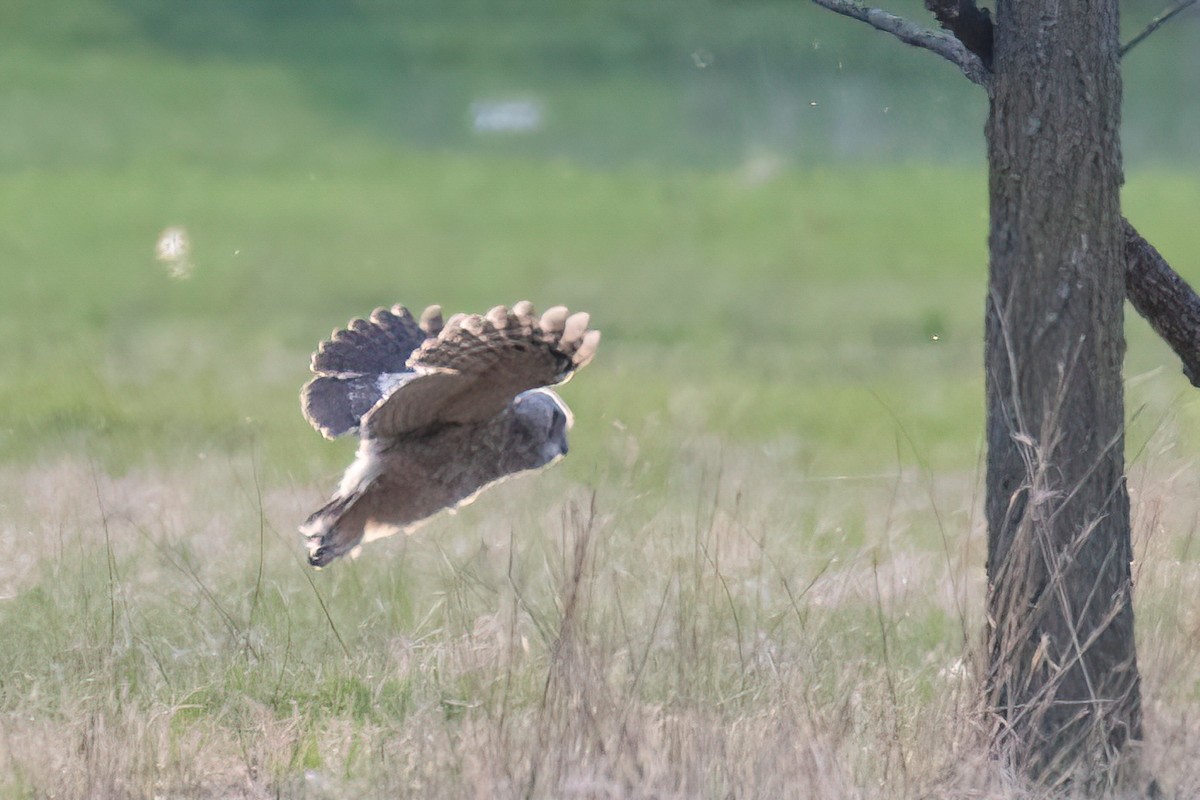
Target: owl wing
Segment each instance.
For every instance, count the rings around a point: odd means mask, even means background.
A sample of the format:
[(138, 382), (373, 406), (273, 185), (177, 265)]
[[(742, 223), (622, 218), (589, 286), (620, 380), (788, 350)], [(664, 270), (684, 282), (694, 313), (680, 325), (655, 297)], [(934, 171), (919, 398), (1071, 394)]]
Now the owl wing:
[(305, 418), (326, 437), (332, 438), (357, 429), (363, 416), (398, 385), (414, 376), (407, 364), (408, 358), (429, 338), (436, 337), (442, 328), (440, 306), (429, 306), (418, 322), (403, 305), (395, 305), (390, 309), (378, 308), (366, 319), (353, 319), (345, 329), (334, 331), (330, 339), (322, 342), (312, 356), (310, 369), (315, 375), (301, 389), (301, 405)]
[(538, 319), (531, 303), (521, 301), (510, 309), (499, 305), (484, 315), (454, 315), (436, 337), (427, 339), (409, 358), (408, 367), (414, 374), (399, 385), (363, 417), (362, 427), (365, 437), (395, 437), (430, 425), (482, 422), (500, 413), (516, 395), (531, 389), (562, 383), (592, 359), (600, 339), (600, 332), (588, 329), (589, 316), (582, 312), (570, 315), (562, 305), (550, 309)]

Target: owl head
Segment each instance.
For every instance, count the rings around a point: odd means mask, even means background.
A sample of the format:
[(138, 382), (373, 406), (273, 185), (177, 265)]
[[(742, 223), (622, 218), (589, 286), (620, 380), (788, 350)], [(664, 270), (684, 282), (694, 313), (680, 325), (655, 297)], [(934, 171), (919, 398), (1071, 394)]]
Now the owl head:
[(512, 439), (522, 445), (509, 455), (516, 457), (510, 465), (514, 471), (540, 468), (567, 454), (568, 450), (567, 433), (573, 425), (573, 416), (566, 404), (552, 391), (545, 389), (535, 389), (521, 394), (514, 398), (511, 408), (516, 436)]

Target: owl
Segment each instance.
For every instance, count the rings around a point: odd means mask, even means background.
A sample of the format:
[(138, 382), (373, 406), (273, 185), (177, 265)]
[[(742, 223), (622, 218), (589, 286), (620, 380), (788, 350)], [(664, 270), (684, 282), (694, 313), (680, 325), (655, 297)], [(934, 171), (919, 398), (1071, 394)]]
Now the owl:
[(367, 320), (357, 319), (319, 345), (311, 360), (312, 377), (300, 390), (303, 416), (328, 439), (356, 432), (360, 438), (357, 454), (328, 503), (312, 514), (298, 529), (307, 538), (308, 562), (319, 569), (368, 541), (399, 532), (409, 532), (440, 511), (466, 504), (482, 490), (511, 475), (548, 466), (568, 453), (567, 432), (574, 422), (569, 408), (549, 387), (565, 382), (595, 355), (601, 332), (589, 329), (589, 316), (557, 306), (536, 317), (532, 303), (523, 300), (510, 309), (499, 305), (484, 315), (456, 314), (443, 323), (440, 306), (429, 306), (417, 321), (403, 305), (376, 309)]

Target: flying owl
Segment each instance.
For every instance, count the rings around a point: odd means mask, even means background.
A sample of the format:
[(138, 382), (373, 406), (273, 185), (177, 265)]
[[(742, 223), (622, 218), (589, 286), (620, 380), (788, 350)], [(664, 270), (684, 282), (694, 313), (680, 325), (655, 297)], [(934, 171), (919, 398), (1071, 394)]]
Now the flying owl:
[(417, 321), (403, 305), (376, 309), (368, 320), (356, 319), (319, 346), (310, 363), (314, 375), (300, 391), (304, 417), (328, 439), (357, 431), (361, 439), (357, 454), (330, 501), (299, 526), (307, 541), (309, 564), (319, 568), (368, 541), (402, 531), (409, 532), (435, 513), (464, 504), (489, 485), (516, 473), (543, 467), (567, 454), (567, 432), (574, 421), (569, 408), (549, 387), (566, 381), (595, 355), (601, 332), (588, 329), (589, 316), (557, 305), (538, 318), (530, 302), (519, 302), (510, 309), (499, 305), (483, 316), (456, 314), (443, 324), (440, 306), (429, 306)]

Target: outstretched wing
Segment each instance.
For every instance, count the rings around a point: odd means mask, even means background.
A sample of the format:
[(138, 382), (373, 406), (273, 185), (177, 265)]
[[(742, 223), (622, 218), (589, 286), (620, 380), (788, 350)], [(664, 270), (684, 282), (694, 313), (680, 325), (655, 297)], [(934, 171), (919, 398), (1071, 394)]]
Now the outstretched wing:
[(408, 367), (415, 373), (363, 417), (364, 434), (371, 437), (395, 436), (435, 424), (480, 422), (499, 414), (518, 393), (563, 382), (592, 359), (600, 339), (599, 331), (588, 329), (589, 316), (583, 312), (570, 315), (565, 307), (553, 307), (538, 319), (531, 303), (521, 302), (509, 309), (499, 305), (484, 315), (457, 315), (449, 319), (436, 338), (430, 338), (409, 358)]
[[(422, 322), (433, 331), (428, 334), (404, 306), (398, 304), (389, 309), (377, 308), (367, 320), (353, 319), (345, 329), (334, 331), (329, 340), (322, 342), (312, 357), (311, 370), (316, 375), (397, 373), (407, 371), (406, 363), (415, 350), (419, 348), (428, 336), (436, 336), (441, 327), (439, 306), (428, 307), (422, 317)], [(436, 322), (437, 330), (432, 330), (432, 325)]]
[(412, 354), (429, 338), (437, 335), (442, 327), (440, 307), (432, 306), (426, 309), (418, 323), (404, 306), (396, 305), (390, 309), (378, 308), (366, 319), (353, 319), (345, 329), (334, 331), (329, 340), (322, 342), (312, 358), (310, 367), (315, 376), (301, 389), (301, 406), (306, 419), (326, 437), (332, 438), (356, 429), (361, 419), (379, 400), (412, 375), (407, 363)]

